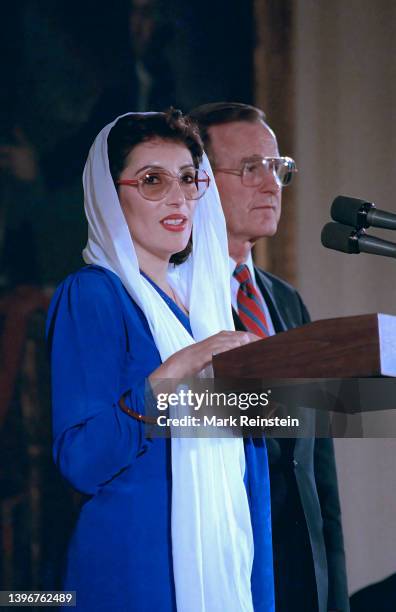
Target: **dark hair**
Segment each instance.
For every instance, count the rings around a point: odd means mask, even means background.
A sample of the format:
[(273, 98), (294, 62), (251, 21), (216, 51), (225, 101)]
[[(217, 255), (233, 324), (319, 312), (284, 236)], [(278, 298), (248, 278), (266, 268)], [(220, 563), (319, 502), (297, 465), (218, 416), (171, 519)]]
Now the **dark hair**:
[(198, 126), (205, 150), (212, 164), (214, 164), (214, 160), (209, 133), (209, 129), (211, 126), (242, 121), (252, 123), (261, 121), (264, 122), (266, 117), (264, 112), (258, 108), (247, 104), (235, 102), (217, 102), (202, 105), (193, 109), (188, 115)]
[[(198, 167), (203, 155), (203, 145), (197, 126), (187, 117), (183, 116), (181, 111), (171, 108), (164, 112), (145, 114), (138, 113), (122, 117), (111, 129), (107, 140), (110, 171), (115, 185), (126, 164), (126, 159), (135, 146), (143, 142), (157, 138), (182, 144), (190, 151), (195, 167)], [(183, 263), (188, 257), (191, 252), (192, 244), (190, 240), (187, 246), (182, 252), (174, 254), (170, 257), (170, 262), (176, 264)]]

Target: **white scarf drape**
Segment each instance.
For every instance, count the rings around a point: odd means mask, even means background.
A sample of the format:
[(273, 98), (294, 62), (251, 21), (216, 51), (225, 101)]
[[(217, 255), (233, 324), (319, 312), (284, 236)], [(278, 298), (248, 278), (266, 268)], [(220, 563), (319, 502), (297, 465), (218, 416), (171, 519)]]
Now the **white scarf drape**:
[[(172, 438), (172, 549), (177, 608), (178, 612), (253, 612), (250, 580), (253, 558), (253, 538), (247, 496), (243, 480), (245, 461), (242, 438), (202, 439)], [(83, 174), (86, 214), (89, 226), (87, 245), (82, 254), (86, 262), (104, 267), (118, 275), (126, 289), (145, 314), (156, 345), (163, 361), (177, 351), (195, 342), (151, 284), (141, 275), (133, 242), (122, 211), (109, 169), (107, 137), (118, 118), (100, 132), (92, 145)], [(227, 238), (225, 223), (217, 190), (208, 160), (205, 155), (202, 166), (211, 178), (210, 188), (197, 203), (193, 221), (193, 251), (188, 261), (174, 269), (171, 281), (189, 311), (190, 323), (195, 341), (200, 341), (222, 330), (233, 330), (229, 281)]]

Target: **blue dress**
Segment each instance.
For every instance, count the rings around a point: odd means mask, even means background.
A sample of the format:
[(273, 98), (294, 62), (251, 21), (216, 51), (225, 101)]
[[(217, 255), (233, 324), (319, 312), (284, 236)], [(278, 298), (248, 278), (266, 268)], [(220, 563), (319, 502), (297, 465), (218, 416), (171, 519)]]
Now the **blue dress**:
[[(116, 275), (98, 266), (87, 266), (67, 278), (57, 290), (51, 303), (47, 325), (52, 371), (54, 458), (59, 470), (72, 487), (86, 495), (69, 545), (65, 567), (63, 589), (76, 591), (77, 611), (154, 612), (176, 612), (171, 545), (171, 451), (169, 439), (145, 440), (143, 425), (118, 408), (118, 400), (124, 395), (128, 406), (141, 414), (144, 410), (146, 377), (162, 363), (144, 314), (131, 298)], [(252, 578), (254, 612), (273, 612), (274, 604), (269, 487), (267, 456), (264, 440), (245, 440), (246, 469), (245, 480), (250, 505), (255, 551)], [(188, 318), (168, 296), (152, 283), (182, 324), (191, 333)]]

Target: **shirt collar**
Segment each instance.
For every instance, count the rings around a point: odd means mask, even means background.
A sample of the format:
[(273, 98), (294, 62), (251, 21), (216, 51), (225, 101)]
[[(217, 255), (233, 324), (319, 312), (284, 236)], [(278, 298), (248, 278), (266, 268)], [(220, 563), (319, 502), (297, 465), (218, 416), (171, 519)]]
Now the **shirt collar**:
[[(254, 283), (255, 278), (254, 265), (251, 252), (250, 250), (247, 258), (245, 262), (243, 262), (248, 268), (250, 272), (252, 278)], [(231, 257), (229, 257), (230, 275), (232, 276), (234, 272), (237, 265), (236, 261)]]

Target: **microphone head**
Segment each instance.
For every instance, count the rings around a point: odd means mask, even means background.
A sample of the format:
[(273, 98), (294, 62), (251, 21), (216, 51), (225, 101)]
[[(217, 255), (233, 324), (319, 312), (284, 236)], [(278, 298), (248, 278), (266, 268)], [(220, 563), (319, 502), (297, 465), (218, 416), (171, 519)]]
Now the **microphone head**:
[(369, 227), (369, 223), (367, 221), (367, 212), (373, 208), (375, 204), (360, 199), (344, 196), (339, 196), (335, 198), (331, 207), (331, 216), (334, 221), (360, 229), (364, 227)]
[(330, 222), (323, 227), (321, 234), (321, 244), (327, 248), (340, 251), (351, 254), (356, 254), (360, 252), (357, 237), (356, 231), (349, 226), (338, 223)]

